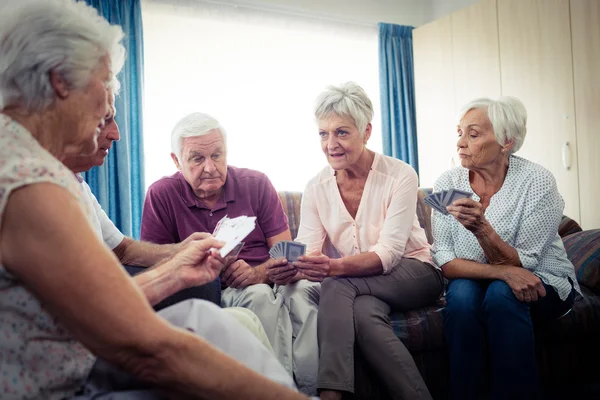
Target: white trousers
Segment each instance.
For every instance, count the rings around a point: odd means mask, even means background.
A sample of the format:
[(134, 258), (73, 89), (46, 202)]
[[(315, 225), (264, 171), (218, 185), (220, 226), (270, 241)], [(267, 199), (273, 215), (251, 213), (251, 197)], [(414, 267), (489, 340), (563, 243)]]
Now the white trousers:
[(317, 317), (320, 291), (320, 284), (303, 280), (290, 285), (271, 287), (265, 284), (254, 285), (241, 289), (226, 288), (222, 293), (222, 307), (242, 307), (251, 310), (260, 320), (276, 356), (291, 376), (293, 376), (300, 391), (308, 395), (314, 396), (317, 392), (316, 385), (318, 369)]
[[(265, 346), (261, 342), (266, 341), (266, 335), (258, 318), (247, 310), (234, 309), (224, 310), (210, 302), (202, 300), (186, 300), (157, 312), (160, 316), (175, 326), (186, 329), (198, 335), (223, 352), (249, 368), (282, 385), (296, 390), (296, 386), (292, 378), (279, 362), (269, 345)], [(106, 400), (156, 400), (165, 398), (161, 392), (153, 389), (133, 376), (99, 359), (96, 363), (87, 381), (79, 394), (72, 398), (79, 400), (101, 399)]]

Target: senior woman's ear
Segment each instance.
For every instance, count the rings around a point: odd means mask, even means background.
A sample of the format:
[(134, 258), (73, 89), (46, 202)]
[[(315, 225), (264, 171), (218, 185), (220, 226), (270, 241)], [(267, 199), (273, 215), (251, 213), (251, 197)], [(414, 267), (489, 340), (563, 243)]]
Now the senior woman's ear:
[(372, 130), (372, 126), (371, 123), (368, 123), (365, 129), (365, 131), (363, 137), (363, 142), (365, 145), (368, 141), (371, 135)]
[(68, 85), (66, 81), (60, 73), (59, 73), (54, 69), (50, 71), (49, 76), (50, 83), (56, 94), (56, 95), (62, 99), (66, 98), (69, 94)]
[(514, 147), (514, 140), (509, 140), (503, 147), (502, 152), (505, 153), (510, 154), (510, 150)]

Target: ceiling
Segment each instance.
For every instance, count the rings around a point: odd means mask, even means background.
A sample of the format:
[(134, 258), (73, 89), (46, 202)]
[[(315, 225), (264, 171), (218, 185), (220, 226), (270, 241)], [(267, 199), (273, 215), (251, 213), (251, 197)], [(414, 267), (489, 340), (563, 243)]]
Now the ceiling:
[(226, 4), (241, 7), (273, 11), (356, 24), (367, 25), (374, 25), (380, 22), (385, 22), (403, 25), (419, 26), (477, 2), (479, 0), (197, 0), (212, 3)]

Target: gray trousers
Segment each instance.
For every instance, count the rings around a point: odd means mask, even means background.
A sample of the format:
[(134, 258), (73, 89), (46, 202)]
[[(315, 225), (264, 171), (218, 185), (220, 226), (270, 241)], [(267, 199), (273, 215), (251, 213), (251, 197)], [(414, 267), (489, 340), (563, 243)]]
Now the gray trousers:
[(389, 321), (390, 311), (407, 311), (419, 308), (435, 302), (443, 291), (443, 280), (441, 272), (430, 265), (414, 259), (402, 259), (389, 274), (366, 277), (340, 278), (327, 278), (322, 282), (320, 305), (318, 317), (318, 336), (320, 357), (317, 387), (321, 390), (334, 390), (354, 393), (354, 344), (359, 346), (368, 364), (385, 384), (392, 399), (431, 399), (431, 396), (417, 368), (411, 355), (402, 342), (395, 335)]
[(316, 394), (316, 384), (318, 365), (317, 326), (317, 317), (319, 302), (320, 284), (302, 280), (293, 284), (282, 286), (277, 285), (273, 288), (265, 284), (259, 284), (240, 289), (228, 288), (222, 291), (222, 307), (242, 307), (247, 308), (256, 314), (260, 320), (277, 358), (288, 372), (294, 378), (299, 390), (305, 394), (312, 396)]

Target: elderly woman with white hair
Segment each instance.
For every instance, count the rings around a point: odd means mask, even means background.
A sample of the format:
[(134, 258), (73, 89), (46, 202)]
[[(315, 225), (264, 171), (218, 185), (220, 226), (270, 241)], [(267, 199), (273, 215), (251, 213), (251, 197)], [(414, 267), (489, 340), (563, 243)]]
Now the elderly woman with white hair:
[[(94, 210), (85, 203), (80, 183), (61, 161), (74, 154), (93, 154), (108, 111), (107, 91), (116, 89), (115, 77), (123, 64), (122, 30), (101, 18), (93, 8), (72, 0), (28, 0), (0, 5), (0, 395), (2, 399), (50, 399), (111, 397), (122, 399), (159, 398), (166, 394), (172, 398), (210, 398), (299, 399), (304, 397), (293, 390), (294, 383), (274, 357), (253, 336), (215, 305), (190, 301), (155, 314), (149, 304), (173, 282), (172, 277), (160, 275), (159, 267), (135, 280), (128, 277), (116, 258), (91, 227)], [(179, 265), (199, 281), (213, 281), (223, 267), (224, 261), (214, 249), (224, 245), (213, 238), (191, 241), (164, 264)], [(219, 350), (208, 343), (219, 343)], [(224, 354), (236, 356), (237, 361)]]
[(435, 191), (457, 189), (472, 193), (472, 198), (458, 199), (447, 207), (448, 216), (434, 210), (433, 225), (434, 244), (432, 251), (433, 259), (450, 281), (447, 291), (447, 305), (444, 311), (445, 335), (450, 357), (450, 399), (486, 399), (486, 354), (489, 354), (492, 399), (534, 399), (542, 397), (535, 358), (534, 325), (547, 323), (568, 311), (579, 288), (574, 273), (574, 267), (568, 259), (558, 232), (564, 205), (552, 174), (541, 166), (513, 154), (521, 148), (525, 138), (527, 114), (524, 105), (516, 98), (502, 97), (496, 100), (477, 99), (464, 106), (459, 118), (457, 150), (462, 165), (443, 174), (435, 184)]
[[(442, 272), (432, 265), (429, 244), (416, 216), (418, 181), (415, 169), (402, 161), (373, 152), (366, 147), (372, 128), (373, 107), (364, 90), (354, 83), (348, 82), (338, 87), (330, 86), (318, 97), (315, 113), (321, 145), (329, 165), (308, 183), (303, 195), (300, 226), (297, 240), (307, 245), (307, 254), (293, 264), (298, 268), (298, 276), (322, 282), (318, 319), (319, 369), (317, 386), (323, 399), (340, 399), (344, 392), (354, 393), (354, 346), (358, 344), (370, 366), (383, 380), (391, 397), (395, 399), (430, 399), (430, 394), (409, 352), (393, 331), (387, 315), (393, 310), (406, 312), (436, 302), (443, 289)], [(320, 253), (327, 236), (341, 257), (333, 258)]]

